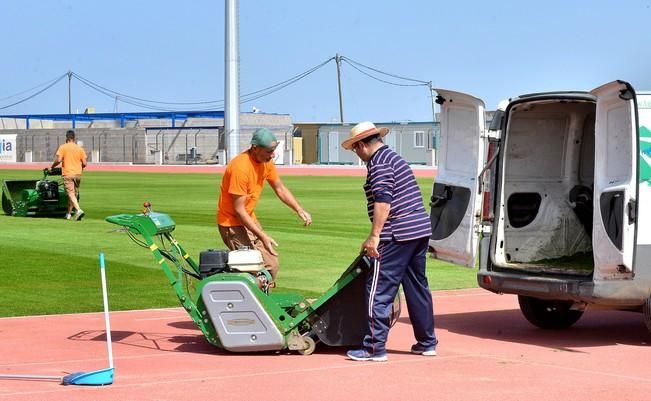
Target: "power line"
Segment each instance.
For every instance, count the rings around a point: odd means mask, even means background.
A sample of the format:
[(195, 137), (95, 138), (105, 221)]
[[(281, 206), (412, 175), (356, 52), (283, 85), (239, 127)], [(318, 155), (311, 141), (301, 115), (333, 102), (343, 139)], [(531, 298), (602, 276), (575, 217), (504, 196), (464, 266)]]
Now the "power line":
[[(374, 79), (390, 84), (400, 86), (424, 86), (429, 84), (429, 82), (421, 80), (410, 78), (405, 77), (390, 73), (385, 72), (380, 70), (363, 64), (342, 55), (342, 59), (359, 71), (368, 76)], [(375, 72), (380, 74), (407, 81), (416, 82), (419, 84), (400, 84), (387, 81), (383, 80), (363, 71), (359, 67), (364, 68)]]
[[(0, 99), (4, 100), (12, 98), (31, 91), (42, 86), (47, 85), (36, 93), (6, 106), (0, 107), (0, 110), (6, 109), (29, 100), (46, 91), (67, 76), (72, 76), (86, 86), (114, 100), (151, 110), (166, 111), (181, 111), (190, 106), (205, 106), (195, 109), (200, 110), (209, 110), (223, 106), (225, 100), (210, 100), (191, 102), (172, 102), (149, 99), (133, 96), (110, 89), (97, 83), (74, 72), (69, 71), (54, 80), (43, 83), (22, 92)], [(357, 71), (375, 80), (391, 85), (404, 87), (423, 86), (431, 85), (430, 81), (423, 81), (386, 72), (363, 64), (344, 56), (339, 57)], [(305, 78), (337, 58), (331, 57), (305, 71), (273, 85), (251, 92), (244, 94), (240, 97), (240, 105), (271, 95)], [(415, 82), (410, 84), (394, 82), (378, 77), (378, 74), (404, 81)], [(173, 106), (186, 106), (181, 108)]]
[[(423, 86), (427, 87), (430, 96), (432, 96), (432, 85), (431, 81), (425, 81), (406, 77), (386, 72), (363, 64), (342, 55), (340, 59), (344, 61), (349, 65), (359, 72), (373, 79), (386, 84), (402, 87), (412, 87)], [(405, 81), (416, 82), (412, 84), (393, 82), (379, 77), (367, 71), (371, 71), (374, 73)], [(432, 116), (434, 122), (436, 120), (436, 116), (434, 102), (430, 100), (432, 107)], [(341, 108), (341, 96), (340, 94), (340, 110)]]
[(221, 101), (208, 101), (186, 102), (170, 102), (147, 99), (132, 96), (115, 91), (100, 85), (74, 72), (71, 74), (81, 82), (90, 87), (102, 89), (103, 93), (112, 93), (111, 97), (115, 98), (117, 94), (117, 96), (122, 99), (131, 99), (147, 103), (151, 103), (173, 105), (186, 105), (207, 104), (216, 103)]
[(77, 75), (76, 77), (78, 80), (90, 88), (104, 95), (113, 99), (117, 99), (125, 103), (145, 108), (150, 110), (161, 111), (180, 111), (177, 109), (159, 107), (155, 107), (142, 102), (133, 100), (120, 96), (115, 96), (113, 92), (103, 88), (104, 87), (94, 85), (89, 82), (81, 81)]
[[(247, 103), (258, 99), (267, 96), (293, 84), (306, 77), (335, 59), (332, 57), (302, 73), (296, 75), (286, 80), (271, 86), (252, 92), (240, 96), (240, 104)], [(209, 110), (207, 109), (198, 109), (201, 110)]]
[[(308, 70), (289, 79), (277, 84), (270, 87), (246, 94), (241, 97), (247, 98), (239, 102), (244, 103), (252, 101), (268, 95), (280, 90), (306, 77), (335, 59), (336, 58), (332, 57), (317, 65)], [(250, 96), (258, 93), (263, 93), (259, 95), (251, 97)]]
[(12, 95), (1, 98), (0, 97), (0, 101), (1, 101), (16, 97), (25, 93), (27, 93), (40, 87), (48, 84), (52, 82), (58, 81), (61, 78), (59, 77), (53, 79), (37, 85), (33, 87), (17, 93)]
[(391, 82), (374, 76), (362, 70), (347, 60), (342, 58), (344, 62), (345, 62), (352, 67), (361, 73), (371, 78), (380, 82), (395, 86), (408, 87), (423, 86), (427, 84), (403, 84)]
[(67, 77), (68, 73), (65, 73), (58, 78), (47, 86), (41, 90), (23, 99), (13, 103), (6, 106), (0, 107), (0, 110), (3, 110), (19, 104), (27, 101), (37, 96), (47, 90), (66, 77)]
[[(76, 73), (72, 73), (77, 80), (92, 89), (108, 97), (133, 105), (153, 110), (178, 111), (179, 109), (175, 108), (155, 106), (149, 103), (164, 105), (210, 105), (209, 107), (197, 108), (199, 110), (209, 110), (223, 105), (224, 100), (203, 101), (195, 102), (167, 102), (137, 97), (125, 94), (108, 88), (90, 80)], [(262, 89), (242, 95), (240, 99), (241, 104), (256, 100), (274, 93), (306, 77), (330, 62), (335, 58), (331, 58), (309, 69), (286, 80)]]
[[(202, 110), (207, 110), (224, 104), (224, 100), (218, 100), (191, 102), (170, 102), (146, 99), (125, 94), (105, 87), (78, 74), (73, 72), (73, 76), (85, 85), (101, 93), (114, 99), (118, 99), (126, 103), (157, 110), (174, 111), (174, 110), (157, 107), (147, 104), (149, 103), (167, 105), (210, 105), (210, 107), (199, 109)], [(306, 77), (330, 62), (335, 58), (333, 57), (309, 69), (286, 80), (262, 89), (242, 95), (240, 99), (240, 103), (246, 103), (274, 93)]]

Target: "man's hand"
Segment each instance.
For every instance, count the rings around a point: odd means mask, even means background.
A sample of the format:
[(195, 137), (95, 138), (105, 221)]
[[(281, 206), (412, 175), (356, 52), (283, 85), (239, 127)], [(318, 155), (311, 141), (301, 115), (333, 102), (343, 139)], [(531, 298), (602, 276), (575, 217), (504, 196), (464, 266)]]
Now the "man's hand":
[(379, 257), (378, 249), (377, 248), (379, 244), (379, 236), (369, 235), (369, 236), (362, 244), (362, 251), (366, 251), (366, 255), (370, 256), (371, 257)]
[(308, 226), (311, 225), (312, 221), (311, 215), (306, 211), (302, 209), (300, 209), (297, 213), (299, 217), (303, 220), (304, 224), (304, 226)]
[(261, 240), (265, 248), (271, 254), (275, 256), (279, 255), (278, 254), (274, 248), (278, 246), (277, 242), (272, 238), (266, 235), (261, 238)]

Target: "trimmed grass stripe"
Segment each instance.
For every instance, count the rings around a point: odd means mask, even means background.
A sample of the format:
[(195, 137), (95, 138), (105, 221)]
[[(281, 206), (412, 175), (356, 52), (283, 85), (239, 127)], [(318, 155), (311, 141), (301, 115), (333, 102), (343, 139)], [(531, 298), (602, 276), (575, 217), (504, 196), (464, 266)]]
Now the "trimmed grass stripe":
[[(50, 218), (19, 218), (0, 215), (0, 271), (2, 275), (0, 316), (15, 316), (98, 311), (102, 310), (99, 281), (98, 255), (101, 250), (106, 254), (108, 288), (112, 310), (140, 309), (179, 306), (165, 276), (148, 249), (137, 246), (124, 233), (116, 232), (117, 227), (103, 220), (108, 215), (123, 213), (141, 213), (143, 201), (151, 201), (153, 210), (169, 214), (177, 224), (175, 236), (197, 263), (199, 252), (211, 248), (224, 248), (215, 225), (216, 204), (221, 175), (105, 172), (86, 172), (83, 177), (81, 187), (81, 205), (86, 214), (82, 222)], [(314, 223), (310, 228), (303, 227), (298, 217), (277, 199), (267, 185), (256, 213), (266, 231), (279, 243), (281, 265), (276, 292), (299, 292), (307, 296), (316, 296), (325, 291), (354, 259), (370, 228), (367, 216), (361, 177), (287, 176), (282, 179), (312, 216)], [(475, 271), (428, 259), (428, 276), (431, 290), (476, 287)], [(40, 171), (0, 170), (0, 179), (37, 179), (41, 177)], [(429, 196), (431, 179), (418, 179), (425, 198)]]

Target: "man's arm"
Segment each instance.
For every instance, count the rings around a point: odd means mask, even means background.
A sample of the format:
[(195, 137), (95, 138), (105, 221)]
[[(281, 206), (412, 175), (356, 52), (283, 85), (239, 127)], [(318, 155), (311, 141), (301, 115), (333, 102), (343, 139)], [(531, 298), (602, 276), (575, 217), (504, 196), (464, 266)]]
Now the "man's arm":
[(62, 157), (57, 154), (50, 168), (50, 170), (54, 168), (60, 164), (62, 160), (61, 158)]
[(273, 255), (278, 255), (273, 247), (278, 245), (275, 240), (269, 236), (258, 226), (250, 215), (246, 211), (245, 207), (246, 199), (246, 195), (238, 195), (230, 194), (233, 199), (233, 203), (236, 215), (240, 221), (247, 229), (253, 233), (262, 241), (265, 248)]
[(372, 226), (371, 231), (368, 237), (362, 244), (362, 250), (366, 250), (367, 255), (373, 257), (378, 257), (379, 255), (377, 248), (379, 244), (379, 238), (380, 234), (389, 214), (391, 206), (389, 203), (375, 202), (373, 212)]
[(284, 184), (280, 179), (269, 181), (270, 185), (280, 200), (289, 207), (296, 212), (299, 217), (303, 220), (305, 226), (309, 226), (312, 222), (312, 219), (310, 214), (302, 208), (291, 192)]
[(393, 189), (395, 181), (393, 170), (390, 165), (382, 164), (376, 164), (371, 168), (368, 178), (371, 184), (371, 189), (374, 202), (371, 231), (368, 237), (362, 244), (362, 249), (366, 251), (368, 256), (375, 257), (379, 256), (377, 248), (379, 244), (379, 237), (389, 215), (393, 196)]
[(82, 168), (82, 171), (87, 165), (87, 155), (84, 149), (80, 147), (80, 160)]

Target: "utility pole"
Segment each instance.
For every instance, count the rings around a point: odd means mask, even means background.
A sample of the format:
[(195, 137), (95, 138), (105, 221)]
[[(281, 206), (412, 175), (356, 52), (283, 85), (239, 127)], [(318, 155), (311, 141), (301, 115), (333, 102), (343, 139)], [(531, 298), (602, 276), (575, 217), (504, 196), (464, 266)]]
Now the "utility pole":
[(68, 74), (68, 114), (72, 114), (71, 111), (71, 84), (72, 74), (71, 70), (69, 70), (67, 76)]
[(431, 98), (431, 103), (433, 119), (433, 122), (436, 122), (435, 103), (434, 89), (433, 89), (431, 80), (429, 81), (427, 85), (428, 86)]
[[(436, 135), (431, 138), (433, 142), (431, 147), (432, 155), (432, 164), (433, 166), (437, 165), (438, 161), (438, 141), (441, 135)], [(432, 85), (432, 81), (428, 81), (427, 85), (430, 93), (433, 121), (432, 127), (435, 128), (436, 123), (435, 100), (434, 89)]]
[(339, 97), (339, 98), (340, 121), (342, 125), (344, 123), (343, 108), (342, 94), (341, 79), (340, 65), (341, 63), (341, 56), (337, 53), (335, 58), (337, 66), (338, 91)]

